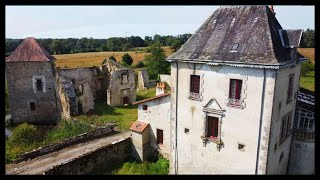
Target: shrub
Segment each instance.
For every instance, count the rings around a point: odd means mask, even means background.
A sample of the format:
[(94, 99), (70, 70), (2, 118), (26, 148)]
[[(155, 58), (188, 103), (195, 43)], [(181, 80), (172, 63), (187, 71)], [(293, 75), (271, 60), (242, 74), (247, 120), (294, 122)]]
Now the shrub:
[(128, 65), (132, 65), (133, 61), (132, 57), (127, 53), (125, 53), (122, 57), (122, 62), (123, 62)]
[(35, 138), (37, 137), (37, 130), (36, 126), (25, 123), (18, 125), (17, 127), (13, 129), (12, 134), (12, 135), (10, 138), (11, 142), (15, 144), (22, 144), (26, 145), (31, 144), (34, 142), (35, 142)]
[(301, 74), (302, 76), (306, 76), (308, 72), (314, 70), (314, 65), (309, 61), (305, 61), (307, 62), (302, 62), (301, 69)]
[(114, 56), (110, 56), (109, 59), (110, 60), (116, 61), (116, 58)]
[(141, 61), (139, 61), (136, 65), (136, 66), (134, 67), (139, 68), (145, 67), (145, 64)]

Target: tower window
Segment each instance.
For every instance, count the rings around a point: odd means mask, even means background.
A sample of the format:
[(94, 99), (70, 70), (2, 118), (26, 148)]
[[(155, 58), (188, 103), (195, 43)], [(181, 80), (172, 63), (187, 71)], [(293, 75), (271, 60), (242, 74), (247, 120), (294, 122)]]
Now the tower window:
[(163, 144), (163, 130), (159, 129), (157, 129), (157, 143), (159, 144)]
[(37, 91), (42, 91), (43, 89), (43, 84), (42, 86), (43, 82), (42, 84), (42, 79), (36, 79), (36, 85)]
[(31, 111), (35, 111), (35, 102), (30, 102), (30, 109)]
[(147, 110), (148, 108), (148, 106), (147, 105), (143, 105), (143, 110)]

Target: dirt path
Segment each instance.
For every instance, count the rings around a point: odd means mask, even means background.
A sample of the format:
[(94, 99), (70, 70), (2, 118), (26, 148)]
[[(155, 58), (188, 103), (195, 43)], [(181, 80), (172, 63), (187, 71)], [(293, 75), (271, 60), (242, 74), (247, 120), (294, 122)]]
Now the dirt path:
[(6, 174), (43, 174), (45, 171), (50, 169), (55, 166), (65, 163), (82, 155), (89, 152), (93, 152), (97, 149), (104, 146), (117, 141), (131, 136), (131, 132), (129, 131), (127, 132), (121, 133), (110, 136), (79, 144), (51, 153), (38, 157), (29, 161), (24, 161), (17, 164), (12, 164), (6, 165)]

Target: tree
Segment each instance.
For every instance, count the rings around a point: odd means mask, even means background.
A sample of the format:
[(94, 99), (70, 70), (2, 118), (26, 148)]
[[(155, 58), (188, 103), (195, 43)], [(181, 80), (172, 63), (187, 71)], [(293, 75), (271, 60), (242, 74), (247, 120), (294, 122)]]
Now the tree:
[(114, 56), (110, 56), (109, 59), (110, 60), (116, 61), (116, 58)]
[(177, 39), (178, 40), (174, 40), (174, 41), (170, 47), (170, 49), (174, 52), (176, 52), (179, 48), (180, 50), (181, 45), (182, 45), (181, 41)]
[(301, 44), (301, 46), (299, 47), (306, 48), (313, 48), (315, 47), (315, 43), (314, 30), (310, 30), (309, 27), (303, 34), (303, 38)]
[(159, 43), (155, 43), (157, 44), (154, 44), (149, 48), (150, 54), (146, 56), (144, 60), (145, 60), (148, 72), (151, 79), (156, 79), (159, 73), (160, 74), (169, 74), (170, 72), (170, 63), (166, 61), (165, 60), (166, 56), (164, 51), (161, 47), (161, 44)]
[(122, 57), (122, 62), (128, 65), (132, 65), (133, 61), (132, 57), (127, 53), (125, 53)]
[(60, 40), (54, 39), (56, 40), (53, 40), (50, 46), (50, 49), (52, 53), (57, 54), (61, 54), (63, 50), (63, 48), (62, 44)]

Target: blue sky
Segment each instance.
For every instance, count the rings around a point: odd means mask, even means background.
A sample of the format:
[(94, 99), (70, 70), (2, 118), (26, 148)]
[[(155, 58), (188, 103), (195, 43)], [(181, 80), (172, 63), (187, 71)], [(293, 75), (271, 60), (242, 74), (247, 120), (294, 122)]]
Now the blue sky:
[[(105, 39), (111, 37), (124, 37), (133, 35), (142, 37), (147, 36), (152, 36), (156, 34), (165, 35), (175, 35), (187, 33), (194, 33), (197, 29), (219, 6), (6, 6), (5, 11), (6, 17), (5, 32), (6, 38), (23, 38), (31, 36), (37, 38), (66, 38), (70, 37), (75, 38), (89, 37)], [(284, 29), (314, 29), (314, 6), (274, 6), (277, 18)]]

